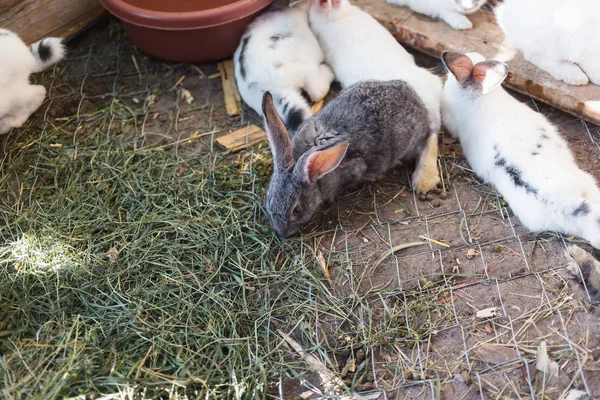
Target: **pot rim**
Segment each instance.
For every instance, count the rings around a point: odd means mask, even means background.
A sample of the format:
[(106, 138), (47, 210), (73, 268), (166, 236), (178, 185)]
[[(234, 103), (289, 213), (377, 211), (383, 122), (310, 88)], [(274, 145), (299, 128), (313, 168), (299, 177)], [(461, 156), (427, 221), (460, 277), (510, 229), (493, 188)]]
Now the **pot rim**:
[(132, 5), (122, 0), (100, 0), (101, 4), (112, 14), (124, 22), (138, 26), (155, 29), (170, 30), (187, 30), (207, 28), (226, 24), (244, 18), (261, 10), (271, 4), (275, 0), (239, 0), (233, 3), (210, 9), (204, 10), (185, 12), (166, 12), (149, 10)]

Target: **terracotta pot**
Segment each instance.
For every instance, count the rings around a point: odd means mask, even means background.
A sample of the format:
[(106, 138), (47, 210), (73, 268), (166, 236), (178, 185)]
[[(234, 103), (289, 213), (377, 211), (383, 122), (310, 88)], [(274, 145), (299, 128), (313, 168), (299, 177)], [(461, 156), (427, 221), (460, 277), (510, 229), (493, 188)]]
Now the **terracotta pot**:
[[(273, 2), (272, 0), (129, 0), (100, 0), (103, 6), (112, 14), (120, 19), (130, 40), (143, 51), (150, 55), (167, 61), (184, 62), (210, 62), (230, 58), (235, 51), (246, 27), (257, 15)], [(206, 8), (209, 3), (216, 7)]]

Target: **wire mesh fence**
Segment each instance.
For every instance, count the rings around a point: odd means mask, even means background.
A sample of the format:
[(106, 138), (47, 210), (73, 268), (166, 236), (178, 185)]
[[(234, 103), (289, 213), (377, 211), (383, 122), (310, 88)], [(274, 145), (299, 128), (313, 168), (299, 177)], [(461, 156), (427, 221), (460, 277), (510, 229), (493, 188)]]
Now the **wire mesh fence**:
[[(571, 389), (582, 390), (589, 398), (600, 397), (600, 375), (594, 350), (599, 347), (598, 312), (584, 304), (599, 304), (587, 286), (572, 280), (564, 270), (567, 262), (563, 255), (571, 238), (551, 233), (535, 236), (524, 229), (496, 191), (478, 182), (450, 140), (444, 137), (440, 162), (447, 198), (421, 201), (410, 191), (409, 174), (403, 170), (383, 182), (345, 195), (305, 232), (301, 240), (307, 253), (320, 253), (330, 272), (331, 295), (339, 297), (346, 317), (322, 315), (313, 326), (296, 326), (305, 348), (322, 363), (323, 374), (351, 375), (355, 381), (350, 383), (363, 398), (401, 399), (408, 398), (531, 398), (564, 398)], [(98, 125), (107, 138), (116, 133), (125, 134), (129, 143), (144, 149), (166, 148), (184, 158), (197, 151), (218, 152), (215, 137), (232, 129), (260, 123), (256, 115), (244, 108), (240, 116), (230, 117), (223, 112), (220, 80), (215, 67), (160, 63), (137, 52), (112, 25), (92, 30), (70, 46), (69, 59), (42, 77), (48, 89), (48, 102), (32, 124), (78, 136), (81, 126)], [(580, 154), (591, 160), (600, 160), (600, 130), (585, 122), (550, 110), (531, 100), (525, 100), (558, 123), (570, 139), (584, 144)], [(560, 376), (549, 382), (536, 368), (538, 346), (544, 341), (560, 368)], [(307, 397), (335, 398), (323, 390), (319, 376), (296, 377)], [(343, 361), (335, 360), (335, 344), (359, 336), (363, 339)], [(278, 396), (288, 399), (284, 382), (290, 376), (283, 370), (274, 380)], [(244, 155), (252, 167), (260, 152), (249, 147)], [(398, 245), (416, 242), (422, 244), (396, 251)], [(184, 89), (195, 99), (188, 103)], [(257, 214), (253, 225), (264, 223)]]

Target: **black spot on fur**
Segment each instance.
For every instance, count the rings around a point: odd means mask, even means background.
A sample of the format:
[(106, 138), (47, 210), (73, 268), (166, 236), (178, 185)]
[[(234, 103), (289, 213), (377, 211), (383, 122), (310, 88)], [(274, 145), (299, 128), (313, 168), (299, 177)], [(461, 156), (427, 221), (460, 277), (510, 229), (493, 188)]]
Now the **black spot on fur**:
[(536, 146), (539, 150), (540, 149), (542, 148), (542, 145), (538, 143)]
[(275, 35), (270, 37), (271, 43), (268, 48), (275, 49), (279, 41), (292, 36), (292, 34), (291, 33), (287, 33), (285, 34), (281, 34)]
[(541, 139), (549, 139), (549, 137), (546, 133), (542, 133), (540, 136)]
[(515, 166), (510, 165), (505, 167), (507, 173), (517, 187), (523, 187), (526, 191), (528, 193), (532, 194), (537, 195), (538, 191), (522, 179), (522, 172)]
[(280, 62), (276, 63), (275, 62), (274, 66), (277, 70), (278, 69), (282, 67), (283, 65), (283, 63), (278, 63)]
[(575, 216), (580, 216), (578, 215), (584, 216), (588, 215), (590, 211), (589, 205), (585, 202), (584, 202), (576, 209), (575, 209), (572, 215)]
[(52, 48), (43, 40), (39, 43), (37, 51), (41, 61), (45, 62), (51, 59), (52, 55)]
[(312, 100), (306, 90), (302, 89), (301, 89), (300, 93), (301, 95), (308, 104), (312, 104)]
[(537, 152), (532, 152), (531, 154), (534, 156), (539, 155), (539, 153)]
[(286, 123), (287, 128), (292, 131), (296, 131), (304, 121), (304, 118), (302, 110), (294, 108), (292, 108), (289, 112), (287, 116)]
[(285, 116), (285, 112), (286, 113), (289, 106), (289, 103), (285, 102), (287, 103), (283, 104), (282, 114), (283, 113)]
[(497, 166), (505, 166), (506, 164), (506, 160), (503, 158), (497, 158), (495, 164)]
[(277, 42), (280, 40), (291, 37), (293, 35), (290, 33), (286, 33), (282, 34), (278, 34), (270, 37), (271, 41), (276, 42)]
[(242, 41), (242, 46), (239, 58), (240, 70), (241, 75), (244, 80), (246, 79), (247, 69), (246, 71), (245, 58), (245, 54), (250, 37), (249, 35), (248, 37), (244, 37)]

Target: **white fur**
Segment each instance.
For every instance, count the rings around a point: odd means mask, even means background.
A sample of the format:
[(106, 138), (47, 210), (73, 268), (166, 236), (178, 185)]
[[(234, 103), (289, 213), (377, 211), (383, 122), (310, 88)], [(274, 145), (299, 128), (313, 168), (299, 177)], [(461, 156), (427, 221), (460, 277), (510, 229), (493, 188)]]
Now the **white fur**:
[(465, 15), (473, 13), (480, 9), (485, 2), (484, 0), (385, 0), (387, 3), (402, 6), (406, 6), (414, 11), (428, 16), (434, 18), (439, 18), (445, 22), (453, 28), (458, 30), (471, 29), (473, 26), (471, 22)]
[(386, 29), (367, 13), (345, 0), (334, 1), (337, 5), (321, 5), (319, 0), (314, 0), (309, 12), (310, 24), (325, 53), (327, 62), (333, 69), (343, 89), (363, 80), (402, 80), (408, 83), (420, 97), (427, 109), (430, 117), (431, 132), (437, 134), (441, 126), (440, 105), (442, 90), (441, 79), (425, 69), (416, 66), (413, 56), (408, 53)]
[[(585, 238), (596, 248), (600, 248), (600, 192), (594, 179), (591, 175), (579, 169), (567, 144), (558, 131), (545, 117), (514, 98), (499, 85), (485, 96), (471, 86), (463, 87), (450, 72), (444, 88), (442, 104), (443, 124), (449, 132), (459, 138), (465, 155), (471, 167), (484, 182), (493, 184), (506, 200), (516, 215), (530, 231), (556, 231)], [(536, 190), (537, 194), (530, 193), (522, 186), (517, 186), (506, 170), (509, 165), (520, 171), (521, 180)], [(574, 212), (585, 202), (589, 209), (588, 215)], [(480, 54), (468, 53), (474, 64), (484, 60)], [(542, 128), (548, 138), (542, 138)]]
[(504, 0), (504, 4), (496, 8), (497, 21), (504, 31), (507, 40), (522, 52), (526, 60), (549, 73), (556, 79), (575, 85), (584, 85), (589, 81), (600, 86), (600, 0)]
[[(286, 122), (291, 110), (300, 111), (304, 120), (312, 115), (310, 104), (302, 97), (301, 92), (305, 91), (314, 103), (325, 97), (334, 78), (331, 68), (324, 63), (325, 57), (317, 41), (308, 24), (307, 3), (301, 3), (296, 6), (279, 11), (271, 11), (257, 18), (248, 28), (234, 56), (236, 80), (242, 99), (262, 117), (261, 105), (264, 92), (269, 91), (273, 95), (278, 113)], [(273, 40), (276, 36), (287, 36), (281, 39)], [(241, 73), (245, 69), (245, 76)]]
[(29, 81), (29, 74), (41, 71), (50, 65), (64, 58), (64, 48), (60, 39), (54, 38), (43, 39), (44, 44), (51, 47), (51, 57), (44, 62), (40, 58), (38, 51), (41, 42), (34, 43), (29, 49), (15, 33), (0, 28), (0, 134), (7, 133), (10, 129), (21, 127), (27, 120), (40, 106), (45, 98), (46, 90), (42, 85), (31, 85)]

